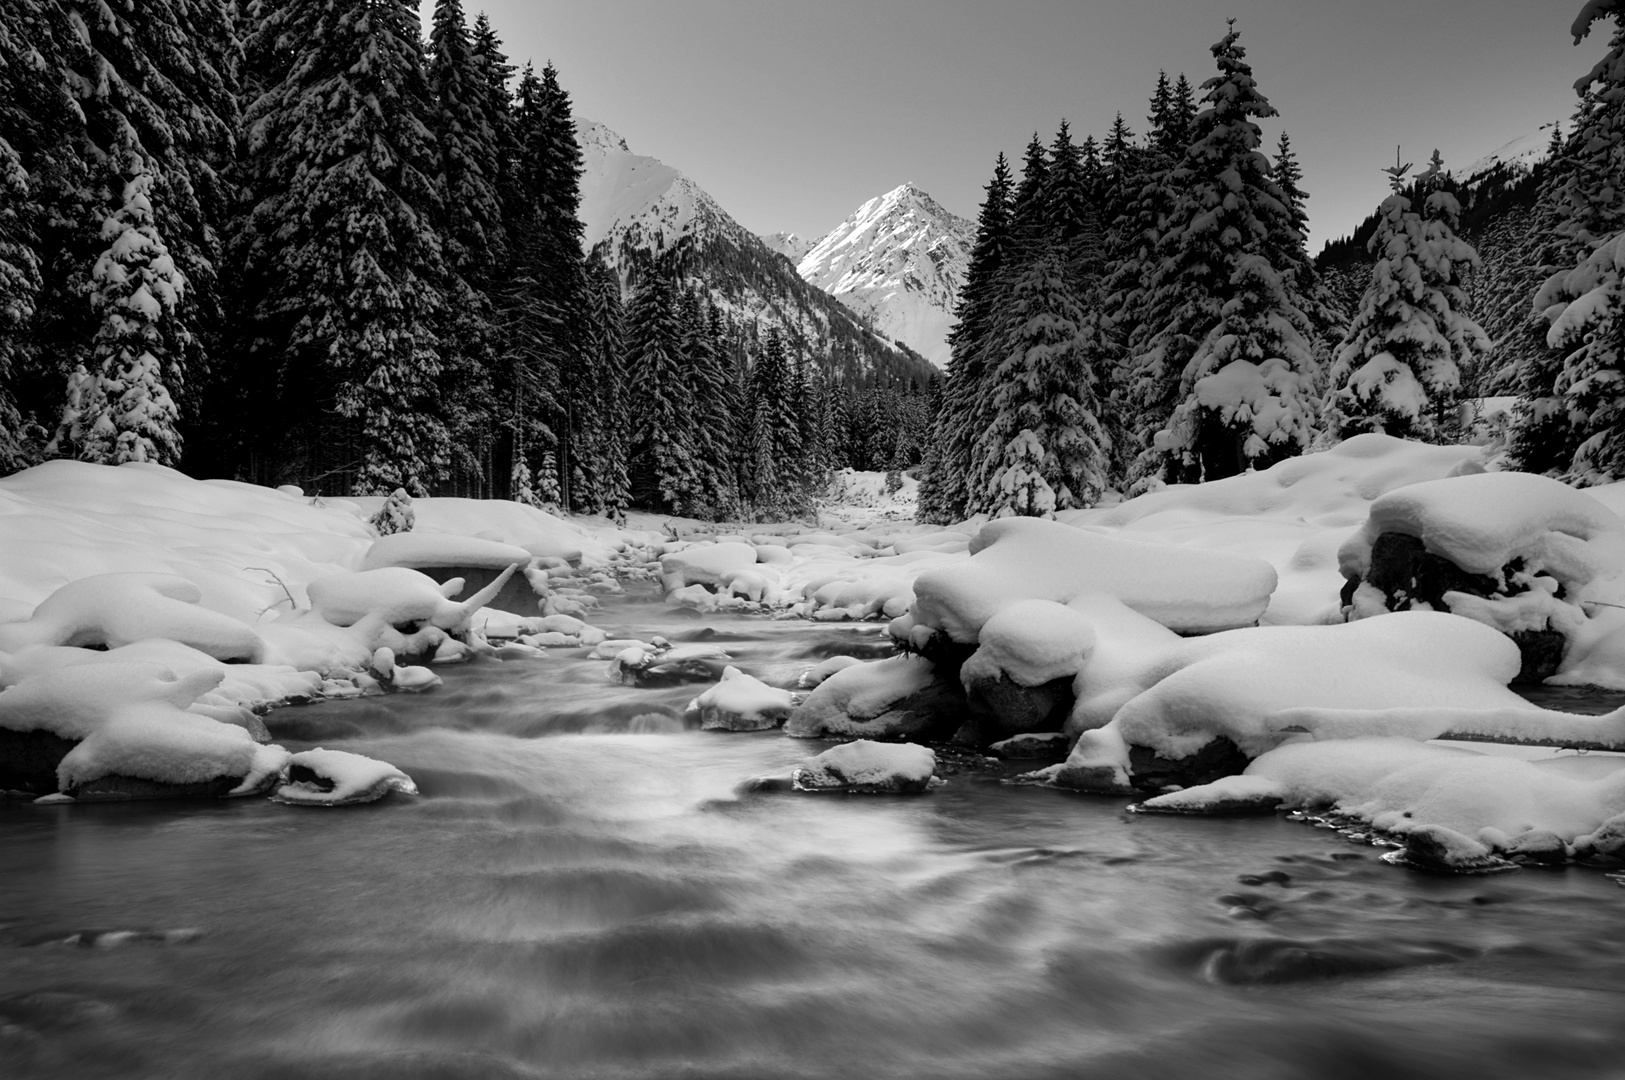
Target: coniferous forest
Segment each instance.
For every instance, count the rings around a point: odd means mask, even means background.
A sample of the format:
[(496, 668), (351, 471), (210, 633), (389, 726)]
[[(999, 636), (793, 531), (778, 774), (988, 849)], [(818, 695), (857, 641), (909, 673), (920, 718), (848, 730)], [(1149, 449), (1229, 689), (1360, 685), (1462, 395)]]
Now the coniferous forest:
[(1287, 132), (1267, 154), (1258, 121), (1278, 114), (1260, 90), (1234, 25), (1212, 50), (1218, 72), (1199, 87), (1159, 75), (1142, 136), (1120, 115), (1104, 137), (1075, 140), (1065, 121), (1048, 147), (1035, 135), (1024, 153), (1019, 181), (1001, 154), (988, 183), (922, 480), (921, 519), (946, 522), (977, 514), (1040, 514), (1093, 504), (1107, 488), (1133, 494), (1161, 483), (1221, 479), (1371, 430), (1436, 443), (1467, 437), (1475, 398), (1517, 396), (1505, 437), (1507, 466), (1594, 484), (1625, 476), (1618, 271), (1611, 260), (1622, 225), (1614, 193), (1625, 179), (1625, 36), (1616, 30), (1607, 59), (1577, 84), (1580, 106), (1534, 169), (1498, 168), (1466, 187), (1436, 155), (1419, 170), (1399, 161), (1387, 168), (1393, 193), (1351, 237), (1328, 244), (1317, 260), (1306, 254), (1307, 192)]
[(17, 0), (0, 13), (0, 467), (8, 472), (50, 457), (173, 464), (196, 476), (298, 484), (315, 493), (411, 492), (509, 498), (585, 513), (614, 513), (631, 505), (709, 516), (790, 515), (806, 507), (833, 467), (916, 465), (929, 421), (927, 386), (895, 377), (846, 380), (850, 357), (811, 356), (773, 330), (737, 324), (685, 276), (683, 251), (667, 252), (624, 273), (581, 251), (580, 160), (569, 94), (552, 66), (513, 65), (483, 14), (470, 21), (458, 0), (437, 2), (427, 42), (408, 0), (341, 0), (320, 6), (289, 0), (160, 0), (133, 5)]
[(1225, 478), (1370, 430), (1441, 443), (1463, 438), (1467, 400), (1515, 394), (1506, 463), (1591, 484), (1625, 475), (1614, 252), (1625, 94), (1619, 33), (1542, 165), (1462, 184), (1439, 160), (1388, 167), (1393, 192), (1353, 235), (1309, 257), (1305, 184), (1287, 133), (1266, 149), (1258, 122), (1278, 115), (1258, 85), (1234, 25), (1212, 49), (1217, 72), (1200, 84), (1159, 74), (1142, 133), (1120, 115), (1106, 134), (1077, 139), (1065, 122), (1047, 145), (1035, 135), (1015, 167), (1000, 154), (984, 193), (945, 380), (854, 373), (850, 342), (818, 351), (790, 329), (741, 321), (693, 270), (692, 250), (583, 253), (579, 152), (570, 97), (553, 66), (514, 65), (489, 21), (439, 0), (427, 40), (407, 0), (85, 3), (78, 0), (13, 0), (0, 24), (0, 467), (11, 471), (50, 457), (169, 463), (192, 473), (340, 493), (413, 492), (508, 498), (590, 514), (642, 507), (717, 519), (805, 514), (835, 469), (918, 470), (922, 519), (1048, 514), (1161, 484)]

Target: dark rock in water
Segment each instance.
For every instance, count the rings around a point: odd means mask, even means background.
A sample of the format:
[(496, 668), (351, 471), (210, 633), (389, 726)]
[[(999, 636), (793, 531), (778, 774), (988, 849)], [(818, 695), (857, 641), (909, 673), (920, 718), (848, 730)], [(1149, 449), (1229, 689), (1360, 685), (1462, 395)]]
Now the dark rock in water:
[[(198, 782), (174, 784), (114, 774), (89, 781), (69, 789), (66, 794), (81, 802), (177, 799), (222, 798), (242, 784), (243, 777), (221, 776)], [(278, 778), (273, 775), (253, 793), (268, 790)]]
[(1514, 685), (1535, 685), (1556, 674), (1561, 663), (1567, 644), (1567, 639), (1559, 630), (1547, 629), (1518, 631), (1509, 635), (1519, 648), (1521, 659), (1520, 671), (1513, 681)]
[(1531, 830), (1513, 837), (1502, 855), (1522, 863), (1545, 865), (1562, 865), (1567, 859), (1567, 846), (1561, 838), (1550, 832), (1542, 830)]
[(1437, 943), (1409, 944), (1400, 942), (1347, 939), (1296, 940), (1272, 937), (1235, 940), (1209, 940), (1190, 943), (1177, 949), (1175, 958), (1185, 963), (1193, 962), (1200, 974), (1210, 981), (1234, 985), (1267, 985), (1362, 974), (1372, 974), (1431, 964), (1454, 962), (1472, 955), (1470, 950)]
[[(1504, 598), (1526, 591), (1527, 586), (1506, 587), (1496, 577), (1468, 572), (1442, 556), (1427, 552), (1422, 539), (1402, 533), (1384, 533), (1373, 543), (1369, 566), (1364, 581), (1383, 592), (1387, 608), (1394, 611), (1407, 610), (1422, 602), (1439, 611), (1451, 611), (1443, 594), (1454, 591), (1489, 599)], [(1567, 643), (1561, 631), (1546, 628), (1516, 632), (1508, 635), (1520, 649), (1521, 668), (1513, 684), (1537, 684), (1556, 673)], [(1361, 580), (1349, 579), (1342, 590), (1342, 604), (1349, 605)], [(1504, 567), (1502, 577), (1509, 582), (1524, 567), (1521, 558)]]
[(1056, 762), (1065, 760), (1068, 750), (1068, 740), (1066, 734), (1059, 732), (1020, 734), (993, 744), (988, 748), (990, 753), (1007, 760), (1034, 760)]
[(1148, 747), (1130, 746), (1130, 766), (1131, 782), (1136, 790), (1157, 793), (1170, 786), (1191, 787), (1210, 783), (1218, 779), (1243, 772), (1251, 761), (1232, 740), (1222, 736), (1209, 742), (1196, 752), (1184, 758), (1172, 759), (1162, 757)]
[(1071, 677), (1066, 677), (1032, 687), (1022, 686), (1001, 672), (996, 679), (972, 678), (966, 688), (966, 703), (974, 722), (965, 726), (953, 741), (964, 745), (985, 746), (1014, 735), (1043, 731), (1059, 731), (1071, 710), (1074, 700)]
[(1591, 859), (1603, 859), (1625, 861), (1625, 815), (1619, 815), (1606, 821), (1596, 831), (1586, 838), (1583, 845), (1577, 843), (1576, 856)]
[(77, 743), (48, 732), (37, 730), (21, 732), (0, 727), (0, 791), (17, 791), (33, 797), (54, 793), (58, 790), (57, 766)]

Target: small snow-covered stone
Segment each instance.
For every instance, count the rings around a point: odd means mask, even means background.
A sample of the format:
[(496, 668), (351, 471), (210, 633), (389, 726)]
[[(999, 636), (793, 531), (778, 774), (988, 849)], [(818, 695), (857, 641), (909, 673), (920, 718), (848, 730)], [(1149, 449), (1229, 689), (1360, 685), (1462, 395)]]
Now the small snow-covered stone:
[(935, 773), (936, 757), (932, 749), (914, 744), (881, 743), (868, 740), (859, 740), (832, 748), (817, 756), (793, 774), (792, 785), (798, 791), (866, 793), (919, 793), (928, 790)]
[(414, 795), (419, 792), (410, 777), (392, 765), (352, 753), (317, 748), (292, 755), (287, 762), (288, 781), (276, 790), (272, 801), (293, 805), (320, 806), (339, 806), (373, 802), (392, 792)]
[(769, 729), (782, 724), (790, 714), (795, 699), (789, 691), (772, 687), (732, 666), (724, 668), (720, 682), (693, 700), (691, 707), (700, 713), (703, 728), (736, 731), (749, 731)]

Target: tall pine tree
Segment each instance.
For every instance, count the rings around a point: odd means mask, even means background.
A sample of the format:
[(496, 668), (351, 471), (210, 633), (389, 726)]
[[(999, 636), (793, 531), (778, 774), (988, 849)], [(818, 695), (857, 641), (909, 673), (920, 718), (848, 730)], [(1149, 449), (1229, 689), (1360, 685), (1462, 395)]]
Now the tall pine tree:
[(437, 223), (443, 214), (434, 178), (440, 166), (431, 134), (421, 119), (430, 114), (416, 8), (405, 0), (339, 0), (319, 5), (287, 0), (261, 7), (260, 52), (290, 51), (285, 72), (249, 109), (257, 188), (245, 238), (247, 295), (257, 298), (250, 311), (251, 362), (267, 365), (276, 373), (274, 412), (284, 419), (282, 445), (304, 478), (344, 474), (359, 493), (387, 492), (401, 486), (422, 494), (445, 474), (449, 457), (441, 395), (440, 326), (446, 275)]

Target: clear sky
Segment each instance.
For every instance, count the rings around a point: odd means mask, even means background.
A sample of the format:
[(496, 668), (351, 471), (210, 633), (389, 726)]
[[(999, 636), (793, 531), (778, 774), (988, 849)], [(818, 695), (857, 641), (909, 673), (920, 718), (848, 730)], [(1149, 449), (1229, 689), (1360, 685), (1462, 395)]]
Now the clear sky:
[(1387, 193), (1380, 168), (1391, 163), (1398, 143), (1406, 161), (1424, 162), (1435, 146), (1457, 167), (1574, 110), (1573, 83), (1605, 53), (1608, 25), (1574, 48), (1568, 30), (1580, 0), (781, 0), (464, 0), (470, 15), (485, 9), (514, 61), (554, 62), (580, 116), (600, 121), (625, 137), (630, 147), (688, 173), (746, 227), (759, 232), (794, 231), (815, 239), (873, 196), (910, 179), (957, 214), (974, 218), (997, 151), (1016, 161), (1035, 128), (1047, 142), (1064, 116), (1076, 137), (1104, 134), (1117, 110), (1140, 132), (1158, 70), (1186, 73), (1197, 86), (1215, 72), (1210, 50), (1234, 15), (1260, 88), (1282, 115), (1263, 125), (1270, 149), (1282, 125), (1290, 132), (1310, 191), (1311, 249), (1352, 229)]

